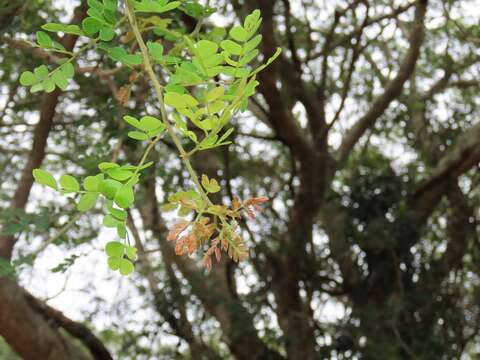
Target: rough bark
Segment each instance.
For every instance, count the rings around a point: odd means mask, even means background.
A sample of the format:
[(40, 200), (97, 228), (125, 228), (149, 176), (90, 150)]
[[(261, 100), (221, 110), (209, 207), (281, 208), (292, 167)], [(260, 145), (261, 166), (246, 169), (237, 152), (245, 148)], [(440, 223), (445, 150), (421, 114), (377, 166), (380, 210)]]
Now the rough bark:
[(27, 300), (23, 289), (18, 286), (15, 282), (6, 278), (0, 278), (0, 333), (14, 351), (24, 359), (29, 360), (45, 359), (45, 360), (90, 359), (87, 353), (81, 351), (72, 344), (71, 340), (62, 335), (58, 328), (33, 309), (31, 305)]

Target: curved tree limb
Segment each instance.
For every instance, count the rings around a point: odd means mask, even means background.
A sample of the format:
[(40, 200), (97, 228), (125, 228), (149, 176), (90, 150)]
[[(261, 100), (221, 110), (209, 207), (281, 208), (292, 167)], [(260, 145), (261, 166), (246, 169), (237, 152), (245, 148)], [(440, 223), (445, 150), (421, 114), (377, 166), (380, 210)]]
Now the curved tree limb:
[(411, 31), (409, 43), (409, 49), (401, 63), (400, 67), (397, 74), (386, 86), (383, 93), (375, 100), (370, 108), (349, 130), (344, 136), (340, 146), (334, 156), (338, 163), (343, 164), (358, 141), (367, 130), (372, 127), (388, 107), (393, 100), (399, 96), (405, 83), (411, 75), (414, 69), (424, 37), (424, 22), (427, 6), (427, 0), (417, 0), (416, 7), (415, 17)]

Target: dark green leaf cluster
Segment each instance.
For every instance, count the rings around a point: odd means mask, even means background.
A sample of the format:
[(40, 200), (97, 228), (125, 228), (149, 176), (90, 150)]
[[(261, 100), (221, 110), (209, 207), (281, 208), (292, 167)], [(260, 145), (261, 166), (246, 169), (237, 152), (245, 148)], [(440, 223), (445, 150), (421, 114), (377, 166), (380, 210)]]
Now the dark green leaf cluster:
[(82, 24), (82, 28), (85, 34), (86, 35), (91, 37), (97, 34), (102, 41), (109, 41), (113, 39), (115, 35), (115, 26), (118, 20), (117, 13), (117, 0), (104, 0), (103, 3), (97, 0), (88, 0), (89, 9), (87, 10), (88, 17), (83, 20)]

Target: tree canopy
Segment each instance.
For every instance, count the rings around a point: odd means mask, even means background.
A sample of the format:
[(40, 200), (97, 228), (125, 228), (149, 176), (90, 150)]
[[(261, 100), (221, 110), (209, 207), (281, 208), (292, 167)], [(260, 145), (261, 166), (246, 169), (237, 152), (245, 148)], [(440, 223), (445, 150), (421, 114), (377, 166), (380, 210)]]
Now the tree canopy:
[[(478, 2), (474, 0), (335, 0), (188, 0), (96, 1), (12, 0), (0, 7), (0, 179), (0, 358), (55, 359), (454, 359), (478, 357), (480, 267), (478, 192), (480, 154), (479, 89), (480, 84)], [(102, 193), (97, 186), (107, 178), (110, 182)], [(193, 228), (187, 237), (179, 236), (187, 225)], [(109, 18), (118, 10), (125, 17)]]

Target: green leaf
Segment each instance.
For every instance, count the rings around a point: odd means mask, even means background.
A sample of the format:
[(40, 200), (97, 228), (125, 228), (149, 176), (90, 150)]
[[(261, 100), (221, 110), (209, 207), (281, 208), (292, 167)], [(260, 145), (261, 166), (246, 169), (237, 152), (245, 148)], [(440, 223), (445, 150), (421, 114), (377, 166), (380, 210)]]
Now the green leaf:
[(227, 53), (234, 55), (241, 55), (242, 53), (242, 47), (238, 44), (235, 42), (231, 40), (225, 40), (221, 42), (220, 45)]
[(56, 181), (52, 175), (48, 172), (44, 170), (40, 169), (34, 169), (32, 173), (34, 178), (36, 182), (43, 185), (48, 186), (56, 190), (58, 189), (58, 187)]
[(239, 42), (244, 42), (247, 40), (248, 34), (246, 30), (243, 27), (239, 26), (235, 26), (230, 30), (229, 34), (231, 38)]
[(260, 43), (262, 39), (262, 35), (257, 35), (250, 40), (244, 45), (244, 52), (247, 53), (256, 48)]
[(43, 85), (40, 83), (33, 85), (30, 90), (33, 93), (40, 91), (44, 90), (43, 89)]
[(103, 3), (106, 10), (114, 12), (117, 10), (117, 0), (103, 0)]
[(140, 65), (142, 62), (142, 56), (138, 54), (127, 54), (120, 59), (121, 62), (129, 66), (138, 65)]
[(167, 127), (162, 123), (162, 121), (154, 117), (150, 116), (143, 116), (140, 120), (140, 127), (142, 130), (146, 132), (158, 129), (159, 128), (163, 128)]
[(202, 185), (205, 189), (207, 191), (211, 193), (215, 193), (219, 191), (221, 189), (218, 183), (215, 179), (211, 179), (209, 180), (207, 176), (204, 174), (203, 173), (201, 181)]
[(203, 139), (198, 146), (201, 150), (212, 148), (216, 142), (218, 138), (218, 137), (213, 131), (212, 133)]
[(109, 228), (116, 228), (119, 224), (123, 223), (122, 222), (111, 215), (109, 214), (108, 214), (104, 216), (103, 221), (103, 225)]
[(162, 0), (143, 0), (141, 1), (134, 1), (134, 7), (136, 12), (146, 12), (163, 13), (174, 9), (181, 5), (181, 1), (175, 1), (168, 3), (168, 1)]
[(66, 193), (67, 192), (77, 192), (80, 190), (80, 186), (78, 182), (73, 176), (64, 174), (60, 178), (60, 184)]
[(109, 199), (113, 200), (118, 190), (122, 185), (123, 184), (118, 181), (110, 179), (101, 180), (98, 186), (98, 191), (99, 191), (108, 199)]
[(106, 23), (103, 13), (104, 15), (104, 12), (105, 11), (94, 8), (90, 8), (89, 10), (88, 8), (87, 14), (92, 18), (94, 18), (103, 24), (107, 24)]
[(222, 142), (224, 141), (233, 133), (234, 129), (235, 128), (231, 128), (227, 130), (220, 138), (217, 143), (218, 144), (224, 143)]
[(127, 216), (127, 212), (123, 210), (117, 209), (112, 206), (110, 207), (109, 208), (110, 214), (118, 220), (123, 221), (125, 220)]
[(119, 270), (121, 274), (125, 276), (128, 275), (134, 271), (134, 267), (133, 263), (129, 260), (125, 259), (120, 259), (119, 262)]
[(205, 17), (214, 12), (214, 9), (210, 7), (205, 7), (198, 3), (199, 2), (188, 1), (190, 2), (185, 2), (183, 6), (180, 9), (187, 14), (187, 15), (196, 19), (200, 19)]
[(235, 68), (239, 66), (238, 62), (231, 59), (229, 55), (225, 52), (223, 52), (225, 62), (229, 65)]
[(216, 116), (212, 116), (200, 122), (200, 128), (206, 131), (209, 131), (213, 129), (218, 122), (218, 118)]
[(84, 189), (88, 191), (90, 191), (97, 192), (98, 190), (100, 181), (103, 179), (103, 175), (100, 174), (100, 176), (88, 176), (84, 179), (83, 184)]
[(59, 23), (48, 23), (40, 27), (44, 30), (51, 32), (62, 32), (67, 34), (82, 35), (84, 34), (78, 25), (67, 25)]
[[(116, 3), (115, 5), (115, 9), (113, 10), (105, 9), (103, 13), (104, 17), (104, 18), (109, 25), (111, 25), (108, 27), (111, 27), (117, 24), (118, 20), (116, 8)], [(108, 1), (110, 0), (106, 0)]]
[(24, 86), (30, 86), (38, 82), (38, 81), (34, 74), (30, 71), (26, 71), (22, 73), (20, 77), (20, 84)]
[(46, 65), (42, 65), (34, 69), (34, 73), (36, 77), (40, 80), (44, 80), (47, 78), (48, 78), (49, 73), (48, 69)]
[(53, 41), (52, 44), (54, 49), (61, 50), (66, 50), (64, 46), (60, 43), (56, 41)]
[(224, 58), (222, 54), (216, 54), (204, 59), (203, 60), (203, 65), (207, 68), (209, 69), (217, 66), (223, 63), (224, 62)]
[(117, 233), (120, 238), (125, 239), (127, 235), (127, 233), (125, 225), (123, 223), (118, 225), (117, 226)]
[(165, 86), (165, 91), (168, 92), (175, 92), (180, 94), (184, 94), (186, 91), (186, 89), (182, 86), (175, 84), (167, 84), (169, 85)]
[(36, 34), (37, 41), (40, 46), (44, 48), (52, 48), (53, 46), (53, 41), (48, 34), (42, 31), (37, 31)]
[(207, 176), (208, 175), (203, 174), (201, 179), (201, 183), (204, 188), (204, 189), (208, 191), (209, 184), (209, 180)]
[(192, 213), (192, 209), (187, 207), (181, 207), (178, 212), (177, 215), (180, 217), (185, 217), (191, 214)]
[[(152, 161), (150, 161), (146, 163), (145, 164), (138, 168), (138, 170), (142, 170), (147, 168), (151, 166), (154, 162)], [(129, 170), (136, 170), (137, 168), (137, 166), (131, 165), (126, 165), (122, 166), (122, 169)]]
[(211, 114), (215, 114), (221, 112), (225, 107), (225, 102), (220, 100), (209, 103), (207, 106), (208, 112)]
[(60, 70), (64, 75), (67, 79), (73, 78), (75, 70), (74, 67), (71, 62), (66, 62), (60, 66)]
[(164, 101), (166, 105), (176, 108), (185, 108), (187, 104), (181, 94), (179, 94), (175, 92), (166, 92), (164, 96)]
[(216, 53), (218, 49), (218, 45), (215, 43), (211, 41), (205, 40), (201, 40), (196, 44), (196, 48), (198, 52), (200, 57), (205, 58), (207, 58), (215, 54), (217, 54)]
[(98, 197), (98, 193), (94, 192), (89, 192), (87, 193), (82, 195), (77, 205), (77, 210), (81, 212), (84, 212), (89, 210), (95, 206)]
[(125, 209), (129, 207), (134, 201), (134, 193), (132, 187), (128, 186), (123, 186), (119, 187), (115, 195), (114, 200), (116, 204), (120, 207)]
[(99, 36), (102, 41), (109, 41), (113, 39), (115, 35), (115, 33), (113, 29), (109, 27), (103, 27), (100, 29)]
[(164, 126), (151, 131), (147, 132), (148, 137), (151, 138), (158, 136), (160, 134), (165, 131), (166, 127), (167, 126)]
[(43, 89), (48, 93), (53, 92), (55, 89), (55, 82), (50, 78), (46, 78), (48, 79), (43, 80), (42, 85)]
[(106, 172), (109, 176), (115, 180), (120, 181), (124, 181), (130, 178), (133, 174), (133, 172), (119, 168), (111, 168), (113, 169), (108, 169)]
[(111, 241), (113, 242), (108, 242), (105, 247), (105, 251), (108, 256), (111, 257), (115, 257), (120, 258), (123, 256), (125, 247), (124, 244), (116, 241)]
[(149, 136), (143, 132), (137, 131), (131, 131), (126, 135), (131, 138), (135, 140), (143, 141), (144, 140), (148, 140), (149, 138)]
[(162, 58), (164, 49), (162, 45), (156, 42), (152, 42), (150, 41), (146, 43), (150, 54), (155, 60), (159, 60)]
[(124, 185), (132, 187), (135, 186), (138, 182), (140, 178), (140, 175), (138, 174), (134, 174)]
[(254, 49), (254, 50), (242, 57), (239, 61), (239, 66), (243, 67), (244, 66), (248, 64), (251, 61), (258, 56), (259, 52), (259, 50), (258, 49)]
[(222, 86), (221, 86), (214, 88), (215, 89), (209, 91), (205, 96), (206, 103), (207, 102), (212, 102), (224, 95), (224, 87)]
[(194, 97), (188, 94), (184, 94), (182, 95), (181, 95), (183, 99), (188, 107), (194, 107), (198, 105), (199, 103)]
[(103, 10), (103, 4), (98, 0), (87, 0), (87, 3), (90, 8), (97, 8), (99, 10)]
[(141, 129), (139, 120), (134, 117), (126, 115), (126, 116), (122, 117), (124, 118), (122, 119), (130, 125), (136, 128)]
[(259, 84), (259, 82), (255, 80), (255, 77), (252, 77), (245, 87), (245, 89), (244, 91), (246, 96), (251, 96), (255, 94), (255, 90), (256, 88)]
[(68, 85), (68, 80), (63, 72), (59, 70), (58, 70), (54, 72), (53, 73), (51, 77), (51, 78), (55, 84), (57, 86), (61, 89), (65, 91)]
[(101, 171), (105, 171), (109, 169), (114, 168), (121, 167), (118, 164), (110, 162), (102, 162), (98, 164), (98, 167)]
[(163, 7), (163, 11), (161, 12), (164, 12), (172, 10), (180, 6), (181, 5), (181, 1), (174, 1), (167, 4), (167, 5)]
[(209, 190), (210, 193), (214, 193), (219, 192), (221, 188), (220, 187), (216, 179), (210, 179), (210, 183)]
[(121, 61), (122, 58), (127, 55), (127, 51), (123, 48), (119, 46), (114, 47), (108, 48), (109, 47), (104, 48), (107, 52), (108, 56), (112, 59), (116, 61)]
[(131, 260), (133, 260), (133, 261), (137, 259), (137, 250), (135, 246), (126, 246), (125, 248), (127, 257)]
[(262, 20), (260, 16), (261, 16), (261, 14), (260, 10), (256, 9), (251, 14), (247, 16), (244, 22), (244, 27), (250, 36), (254, 34), (257, 30), (260, 25)]
[(119, 269), (120, 265), (120, 261), (121, 259), (117, 257), (109, 257), (107, 261), (108, 265), (110, 269), (115, 271)]
[(247, 77), (250, 75), (250, 70), (245, 68), (238, 68), (226, 67), (227, 66), (223, 67), (222, 72), (226, 74), (226, 75), (233, 76), (238, 78), (242, 78)]
[(98, 31), (99, 32), (102, 26), (103, 25), (101, 21), (95, 18), (91, 17), (86, 17), (82, 22), (82, 27), (85, 34), (89, 36), (95, 35)]
[(177, 209), (178, 205), (173, 203), (168, 203), (161, 206), (160, 209), (163, 212), (169, 212), (173, 211)]

